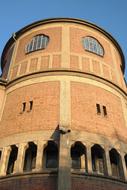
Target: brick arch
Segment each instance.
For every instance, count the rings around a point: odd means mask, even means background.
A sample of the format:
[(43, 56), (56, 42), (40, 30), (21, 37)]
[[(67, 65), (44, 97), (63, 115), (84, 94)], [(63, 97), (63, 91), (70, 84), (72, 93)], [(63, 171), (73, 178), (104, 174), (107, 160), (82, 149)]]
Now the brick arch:
[(36, 166), (36, 162), (37, 150), (37, 145), (33, 142), (29, 142), (28, 145), (28, 147), (25, 152), (24, 162), (24, 166), (23, 171), (32, 171), (33, 168), (34, 170)]
[(43, 151), (43, 159), (42, 157), (43, 161), (43, 168), (57, 168), (58, 166), (58, 146), (55, 142), (50, 140), (51, 141), (48, 141), (45, 145), (45, 147)]
[(121, 156), (118, 151), (114, 148), (112, 148), (109, 152), (111, 166), (112, 174), (113, 177), (119, 178), (123, 178), (123, 168), (121, 158)]
[(94, 144), (91, 148), (92, 163), (92, 167), (93, 171), (94, 172), (98, 174), (104, 174), (102, 175), (106, 174), (106, 165), (105, 150), (101, 147), (102, 146), (98, 144)]
[(70, 152), (71, 154), (71, 161), (72, 159), (71, 167), (74, 169), (84, 169), (82, 170), (87, 171), (87, 159), (86, 150), (86, 146), (80, 141), (76, 141), (76, 142), (72, 144)]

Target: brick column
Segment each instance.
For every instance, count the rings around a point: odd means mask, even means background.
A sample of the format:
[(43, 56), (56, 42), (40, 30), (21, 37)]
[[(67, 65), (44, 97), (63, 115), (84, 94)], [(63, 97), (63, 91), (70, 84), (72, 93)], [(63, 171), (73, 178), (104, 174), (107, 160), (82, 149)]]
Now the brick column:
[(2, 153), (0, 164), (0, 176), (2, 176), (6, 175), (6, 173), (8, 165), (9, 158), (11, 150), (11, 146), (7, 146), (9, 147), (4, 147)]
[(69, 137), (69, 133), (65, 133), (67, 134), (60, 134), (59, 155), (59, 160), (58, 177), (58, 190), (71, 190), (71, 171), (70, 154), (70, 146)]
[(91, 145), (87, 146), (87, 152), (86, 150), (87, 154), (87, 165), (88, 173), (92, 173), (93, 172), (92, 167), (92, 161), (91, 150), (91, 146), (89, 146)]
[(106, 173), (108, 176), (112, 176), (112, 172), (110, 158), (109, 153), (109, 149), (106, 148), (105, 151), (105, 157), (106, 167), (106, 171), (107, 169)]
[(25, 156), (25, 152), (28, 147), (28, 143), (22, 143), (18, 145), (18, 153), (16, 163), (15, 161), (14, 172), (12, 173), (22, 173), (23, 171), (24, 162)]
[(34, 171), (38, 171), (42, 170), (42, 165), (43, 165), (42, 161), (43, 159), (43, 153), (44, 147), (46, 143), (46, 141), (41, 141), (43, 142), (39, 141), (38, 140), (37, 147), (37, 151), (36, 162), (36, 166), (34, 170)]

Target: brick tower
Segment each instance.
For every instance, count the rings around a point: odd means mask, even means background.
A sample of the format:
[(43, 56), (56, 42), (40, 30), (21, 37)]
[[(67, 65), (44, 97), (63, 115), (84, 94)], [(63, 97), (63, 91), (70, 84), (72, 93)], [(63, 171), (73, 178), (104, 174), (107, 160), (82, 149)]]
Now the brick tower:
[(127, 190), (127, 102), (126, 85), (124, 78), (125, 63), (123, 54), (119, 45), (113, 37), (105, 31), (97, 26), (83, 20), (66, 18), (58, 18), (52, 19), (42, 20), (29, 25), (17, 32), (9, 39), (3, 51), (1, 59), (2, 74), (0, 80), (0, 190), (108, 190)]

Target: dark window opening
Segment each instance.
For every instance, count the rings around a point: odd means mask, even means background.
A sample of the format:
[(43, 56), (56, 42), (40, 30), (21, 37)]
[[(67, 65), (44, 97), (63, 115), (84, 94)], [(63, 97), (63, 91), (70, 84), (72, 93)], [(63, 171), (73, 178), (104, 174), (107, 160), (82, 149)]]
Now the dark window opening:
[(106, 106), (103, 106), (103, 110), (104, 116), (107, 116), (107, 111)]
[(97, 114), (100, 114), (101, 113), (101, 109), (100, 104), (96, 104)]
[(14, 145), (10, 148), (12, 148), (10, 154), (7, 168), (7, 172), (5, 173), (9, 174), (12, 174), (13, 173), (15, 161), (17, 160), (18, 148)]
[(103, 105), (103, 106), (99, 104), (96, 104), (97, 115), (98, 114), (102, 114), (103, 116), (107, 116), (107, 110), (106, 106)]
[(109, 156), (110, 154), (110, 159), (112, 172), (112, 176), (115, 177), (120, 178), (121, 176), (122, 169), (120, 156), (118, 152), (114, 149), (112, 149), (111, 151), (110, 149)]
[(22, 105), (22, 112), (25, 112), (26, 108), (26, 102), (23, 102)]
[(72, 144), (71, 151), (72, 166), (73, 169), (85, 169), (86, 171), (86, 150), (85, 146), (81, 143), (80, 142), (76, 142), (73, 146)]
[(127, 170), (127, 153), (124, 157), (125, 161), (126, 168)]
[(44, 167), (47, 168), (57, 168), (58, 166), (58, 149), (56, 144), (54, 143), (56, 142), (51, 141), (50, 140), (44, 150)]
[(36, 161), (37, 150), (37, 146), (32, 142), (30, 142), (29, 145), (30, 146), (26, 149), (24, 163), (24, 169), (22, 170), (27, 171), (32, 171), (32, 169), (35, 169)]
[(104, 159), (105, 161), (105, 155), (104, 151), (100, 145), (95, 145), (91, 148), (92, 162), (92, 167), (93, 171), (100, 174), (104, 174), (105, 170)]
[(32, 110), (33, 106), (33, 101), (28, 102), (30, 103), (30, 112)]

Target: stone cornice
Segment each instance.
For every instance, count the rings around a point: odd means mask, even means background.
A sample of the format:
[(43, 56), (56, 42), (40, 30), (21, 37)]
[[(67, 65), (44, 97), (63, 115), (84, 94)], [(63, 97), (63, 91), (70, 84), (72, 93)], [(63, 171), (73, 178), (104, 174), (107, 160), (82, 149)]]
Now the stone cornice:
[(64, 75), (69, 76), (76, 76), (85, 78), (89, 78), (93, 80), (98, 81), (109, 86), (114, 89), (118, 92), (123, 96), (125, 97), (123, 98), (127, 98), (127, 94), (124, 90), (114, 83), (109, 80), (103, 78), (99, 76), (96, 76), (96, 75), (84, 72), (82, 72), (74, 70), (67, 69), (63, 70), (64, 69), (60, 69), (50, 70), (52, 69), (48, 70), (42, 71), (31, 73), (30, 73), (26, 75), (16, 78), (13, 80), (9, 81), (6, 85), (7, 89), (8, 88), (20, 82), (33, 78), (37, 77), (52, 76)]

